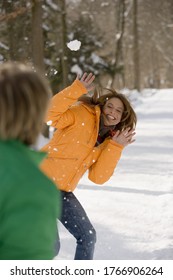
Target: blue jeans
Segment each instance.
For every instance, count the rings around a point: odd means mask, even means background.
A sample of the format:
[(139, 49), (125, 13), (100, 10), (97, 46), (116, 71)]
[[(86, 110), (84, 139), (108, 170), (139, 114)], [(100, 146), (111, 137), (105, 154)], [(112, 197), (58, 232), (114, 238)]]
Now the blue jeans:
[(64, 226), (75, 238), (77, 243), (75, 255), (74, 259), (77, 260), (92, 260), (93, 258), (94, 251), (96, 240), (96, 232), (91, 223), (85, 211), (82, 206), (78, 200), (72, 192), (67, 192), (61, 191), (62, 197), (62, 214), (60, 220), (61, 222)]

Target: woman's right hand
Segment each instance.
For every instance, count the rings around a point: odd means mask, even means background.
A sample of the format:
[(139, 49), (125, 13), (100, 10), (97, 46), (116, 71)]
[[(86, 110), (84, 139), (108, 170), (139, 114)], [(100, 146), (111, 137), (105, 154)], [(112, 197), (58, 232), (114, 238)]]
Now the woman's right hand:
[(81, 77), (78, 75), (77, 74), (77, 79), (83, 84), (85, 88), (89, 91), (93, 90), (94, 88), (93, 82), (95, 78), (95, 77), (96, 76), (91, 73), (87, 74), (86, 71)]

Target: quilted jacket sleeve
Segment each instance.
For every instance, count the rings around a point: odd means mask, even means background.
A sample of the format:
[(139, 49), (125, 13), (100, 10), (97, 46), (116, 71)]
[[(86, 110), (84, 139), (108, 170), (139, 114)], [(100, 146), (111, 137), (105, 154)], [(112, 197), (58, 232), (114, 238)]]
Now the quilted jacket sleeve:
[[(46, 119), (46, 122), (52, 126), (56, 128), (62, 128), (69, 125), (73, 124), (74, 120), (74, 116), (70, 110), (67, 110), (77, 101), (80, 96), (87, 93), (87, 90), (79, 80), (75, 80), (72, 85), (66, 88), (60, 92), (55, 95), (54, 96), (51, 101), (51, 102)], [(63, 120), (59, 121), (62, 117), (63, 115)]]
[(106, 139), (102, 144), (95, 148), (96, 150), (96, 154), (95, 152), (96, 157), (95, 162), (89, 169), (89, 171), (88, 178), (92, 181), (97, 184), (103, 184), (110, 179), (110, 178), (113, 174), (117, 164), (121, 156), (122, 150), (123, 150), (123, 146), (117, 143), (110, 139)]

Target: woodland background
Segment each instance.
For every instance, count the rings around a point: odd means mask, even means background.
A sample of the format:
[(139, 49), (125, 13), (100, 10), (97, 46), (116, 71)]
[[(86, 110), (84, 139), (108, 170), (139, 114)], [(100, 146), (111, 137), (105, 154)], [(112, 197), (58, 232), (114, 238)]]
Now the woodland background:
[[(91, 71), (95, 73), (97, 83), (106, 86), (129, 91), (138, 117), (137, 131), (135, 143), (125, 150), (115, 172), (109, 181), (102, 186), (96, 185), (89, 181), (86, 173), (81, 180), (75, 193), (87, 212), (98, 234), (95, 257), (96, 260), (173, 260), (173, 203), (173, 188), (172, 175), (173, 158), (172, 153), (173, 131), (172, 127), (173, 111), (173, 96), (172, 92), (173, 84), (173, 0), (49, 0), (0, 0), (0, 63), (10, 60), (19, 61), (32, 64), (42, 70), (48, 78), (55, 93), (71, 83), (76, 76), (77, 72)], [(60, 254), (55, 258), (63, 260), (73, 259), (75, 247), (75, 241), (72, 237), (64, 228), (60, 228), (61, 246)], [(81, 48), (77, 51), (72, 51), (67, 47), (67, 43), (75, 39), (81, 41)], [(49, 139), (41, 137), (39, 144), (41, 148)]]
[[(9, 60), (21, 61), (32, 63), (43, 71), (48, 78), (51, 84), (54, 93), (70, 84), (75, 77), (77, 72), (91, 71), (95, 73), (97, 83), (102, 85), (119, 89), (124, 88), (141, 90), (144, 88), (173, 88), (173, 0), (167, 0), (94, 0), (0, 0), (0, 63)], [(81, 48), (77, 51), (73, 51), (67, 48), (67, 43), (76, 39), (81, 42)]]

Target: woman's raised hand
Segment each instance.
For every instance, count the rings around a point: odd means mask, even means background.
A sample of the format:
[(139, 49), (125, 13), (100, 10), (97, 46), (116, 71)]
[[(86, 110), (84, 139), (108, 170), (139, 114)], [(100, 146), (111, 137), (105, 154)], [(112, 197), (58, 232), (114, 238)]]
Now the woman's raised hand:
[(126, 146), (134, 142), (136, 140), (132, 138), (134, 137), (133, 136), (137, 133), (135, 133), (134, 129), (126, 128), (128, 129), (126, 129), (123, 131), (122, 132), (118, 131), (115, 134), (112, 138), (112, 140), (120, 144), (125, 147)]
[(94, 89), (94, 85), (93, 82), (95, 78), (95, 77), (96, 76), (91, 73), (87, 74), (86, 71), (81, 77), (78, 75), (77, 74), (77, 79), (80, 80), (80, 81), (85, 87), (88, 91), (90, 91)]

